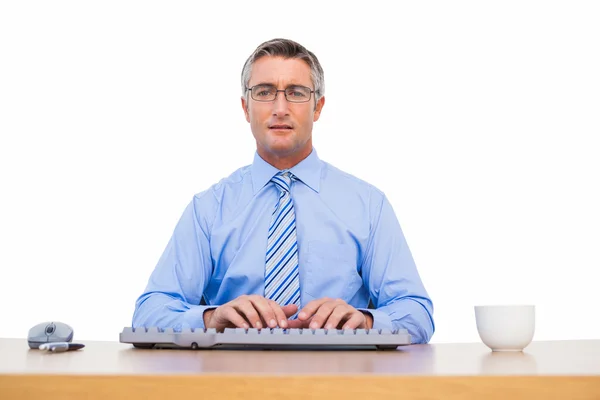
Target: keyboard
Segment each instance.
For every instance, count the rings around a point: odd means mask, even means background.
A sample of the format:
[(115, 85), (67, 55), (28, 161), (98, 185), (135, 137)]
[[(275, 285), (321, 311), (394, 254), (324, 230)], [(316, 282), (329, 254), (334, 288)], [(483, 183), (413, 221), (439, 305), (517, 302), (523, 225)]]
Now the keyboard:
[(222, 332), (218, 332), (214, 329), (185, 329), (181, 331), (175, 331), (171, 328), (164, 329), (137, 327), (139, 328), (125, 327), (120, 334), (120, 343), (130, 343), (137, 348), (222, 349), (317, 350), (345, 350), (374, 349), (387, 350), (410, 344), (412, 339), (406, 329), (401, 329), (392, 331), (385, 329), (348, 329), (344, 330), (320, 329), (261, 329), (227, 328)]

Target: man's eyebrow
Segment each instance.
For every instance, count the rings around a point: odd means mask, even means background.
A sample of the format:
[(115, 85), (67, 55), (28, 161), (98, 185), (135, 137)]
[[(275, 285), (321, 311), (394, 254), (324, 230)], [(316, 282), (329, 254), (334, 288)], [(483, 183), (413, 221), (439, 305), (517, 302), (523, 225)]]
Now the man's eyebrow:
[[(254, 85), (255, 86), (270, 86), (277, 87), (277, 85), (273, 83), (267, 82), (261, 82)], [(304, 87), (308, 87), (308, 86), (303, 84), (297, 83), (291, 83), (287, 85), (286, 88), (293, 87), (301, 86)]]

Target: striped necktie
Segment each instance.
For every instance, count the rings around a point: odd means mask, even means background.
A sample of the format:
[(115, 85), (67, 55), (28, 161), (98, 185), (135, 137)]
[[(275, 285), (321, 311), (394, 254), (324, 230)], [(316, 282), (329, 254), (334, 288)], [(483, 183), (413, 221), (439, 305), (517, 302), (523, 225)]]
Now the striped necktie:
[(278, 202), (273, 213), (269, 229), (267, 245), (265, 277), (265, 297), (272, 300), (281, 305), (295, 304), (300, 306), (299, 270), (298, 263), (298, 249), (296, 235), (295, 215), (293, 203), (290, 193), (291, 184), (293, 175), (289, 172), (280, 172), (271, 179), (280, 192)]

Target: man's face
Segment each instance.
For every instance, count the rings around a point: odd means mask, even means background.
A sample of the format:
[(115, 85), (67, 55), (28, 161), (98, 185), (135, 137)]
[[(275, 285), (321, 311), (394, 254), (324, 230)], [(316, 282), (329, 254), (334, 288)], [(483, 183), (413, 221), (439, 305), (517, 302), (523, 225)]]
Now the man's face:
[[(320, 99), (315, 106), (315, 93), (311, 94), (310, 101), (302, 103), (287, 102), (283, 92), (278, 92), (275, 100), (264, 102), (253, 100), (248, 91), (248, 100), (242, 96), (242, 105), (246, 119), (251, 125), (251, 129), (256, 141), (258, 154), (268, 162), (276, 166), (280, 166), (282, 160), (290, 161), (292, 165), (285, 165), (282, 169), (294, 165), (309, 155), (312, 149), (312, 132), (313, 122), (317, 121), (324, 103), (324, 98)], [(280, 90), (296, 85), (304, 86), (314, 90), (308, 64), (302, 60), (266, 56), (259, 59), (254, 63), (248, 85), (250, 87), (261, 84), (270, 84)]]

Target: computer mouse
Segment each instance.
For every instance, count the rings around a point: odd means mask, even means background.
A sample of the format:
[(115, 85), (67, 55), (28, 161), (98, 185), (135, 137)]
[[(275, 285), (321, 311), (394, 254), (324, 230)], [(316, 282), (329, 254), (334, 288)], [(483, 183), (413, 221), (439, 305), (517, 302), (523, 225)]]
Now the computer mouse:
[(56, 322), (44, 322), (36, 325), (29, 330), (27, 339), (30, 348), (34, 349), (38, 349), (40, 345), (44, 343), (61, 342), (71, 342), (73, 338), (73, 329), (68, 325), (64, 323), (54, 321)]

